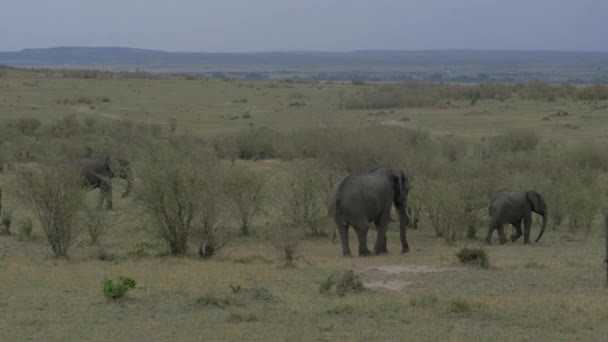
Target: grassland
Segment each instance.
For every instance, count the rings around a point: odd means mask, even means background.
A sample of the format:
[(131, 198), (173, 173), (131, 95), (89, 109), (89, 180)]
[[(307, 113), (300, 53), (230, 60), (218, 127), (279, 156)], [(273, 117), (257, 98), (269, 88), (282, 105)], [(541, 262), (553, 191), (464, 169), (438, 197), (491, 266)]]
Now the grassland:
[[(165, 248), (142, 230), (143, 222), (132, 199), (115, 198), (114, 222), (100, 247), (89, 246), (86, 234), (81, 233), (68, 259), (54, 259), (37, 223), (31, 239), (0, 235), (0, 341), (42, 340), (47, 341), (92, 341), (121, 340), (177, 341), (333, 341), (337, 340), (426, 341), (486, 341), (603, 341), (607, 339), (608, 299), (604, 286), (603, 243), (599, 217), (592, 221), (591, 231), (548, 230), (540, 243), (526, 246), (520, 243), (487, 247), (491, 265), (489, 270), (460, 266), (455, 256), (459, 246), (481, 242), (464, 240), (451, 245), (436, 237), (428, 218), (423, 216), (419, 230), (410, 230), (410, 254), (400, 255), (395, 222), (390, 225), (388, 255), (368, 258), (343, 258), (330, 237), (303, 239), (296, 267), (286, 267), (270, 241), (268, 229), (275, 218), (272, 210), (254, 220), (252, 236), (234, 238), (218, 257), (204, 261), (193, 255), (182, 257), (165, 256)], [(436, 135), (455, 134), (474, 141), (515, 128), (534, 128), (546, 145), (552, 140), (573, 143), (584, 141), (605, 141), (608, 116), (608, 101), (588, 102), (558, 99), (554, 102), (525, 101), (520, 99), (478, 101), (474, 106), (464, 100), (420, 108), (399, 108), (384, 110), (349, 110), (340, 108), (340, 93), (353, 94), (367, 86), (202, 80), (146, 80), (142, 79), (86, 80), (12, 70), (0, 78), (0, 119), (7, 120), (34, 116), (46, 124), (72, 114), (82, 119), (93, 117), (162, 125), (163, 134), (168, 134), (170, 117), (177, 119), (177, 132), (212, 137), (266, 126), (285, 133), (322, 126), (355, 128), (380, 124), (425, 129)], [(333, 272), (353, 268), (365, 283), (395, 287), (391, 289), (376, 288), (343, 296), (321, 295), (318, 287)], [(116, 303), (105, 300), (100, 289), (103, 277), (131, 276), (139, 283), (126, 300)], [(13, 207), (15, 222), (31, 214), (15, 200), (14, 175), (10, 170), (0, 174), (4, 207)], [(238, 165), (269, 171), (278, 170), (292, 161), (236, 161)], [(272, 296), (248, 296), (232, 289), (239, 285), (247, 289), (262, 288)], [(63, 99), (107, 97), (110, 102), (64, 104)], [(401, 267), (401, 273), (385, 272), (383, 266)], [(229, 119), (249, 111), (251, 119)], [(87, 198), (93, 203), (98, 191), (92, 191)], [(567, 117), (553, 114), (568, 111)], [(332, 224), (325, 222), (328, 233)]]

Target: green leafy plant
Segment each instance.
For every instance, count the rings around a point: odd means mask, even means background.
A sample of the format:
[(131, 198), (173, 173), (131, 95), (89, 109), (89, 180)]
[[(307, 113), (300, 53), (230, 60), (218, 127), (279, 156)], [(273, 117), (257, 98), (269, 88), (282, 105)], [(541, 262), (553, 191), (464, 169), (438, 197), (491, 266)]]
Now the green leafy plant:
[(112, 300), (118, 300), (124, 298), (129, 290), (135, 288), (136, 284), (136, 281), (130, 278), (122, 276), (119, 276), (115, 281), (108, 279), (104, 279), (102, 282), (102, 290), (105, 297)]
[(334, 294), (339, 296), (343, 296), (347, 293), (362, 293), (365, 289), (362, 282), (357, 274), (356, 274), (351, 269), (346, 271), (338, 272), (333, 273), (324, 281), (320, 284), (319, 292), (323, 294)]
[(486, 269), (490, 267), (489, 257), (486, 251), (481, 247), (475, 247), (471, 248), (467, 247), (462, 247), (457, 254), (457, 256), (460, 262), (466, 264), (479, 266)]

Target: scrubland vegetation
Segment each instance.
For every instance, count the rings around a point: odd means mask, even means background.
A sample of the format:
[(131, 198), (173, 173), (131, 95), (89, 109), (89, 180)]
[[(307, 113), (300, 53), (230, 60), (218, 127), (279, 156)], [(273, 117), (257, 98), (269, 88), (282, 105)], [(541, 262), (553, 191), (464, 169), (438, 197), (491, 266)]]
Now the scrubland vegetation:
[[(90, 85), (88, 72), (28, 72), (9, 70), (0, 79), (1, 141), (0, 153), (3, 220), (9, 211), (19, 227), (19, 239), (6, 223), (0, 241), (0, 339), (17, 339), (24, 336), (85, 339), (130, 338), (301, 340), (371, 339), (398, 340), (570, 339), (602, 340), (608, 333), (600, 324), (608, 314), (602, 272), (601, 216), (607, 205), (608, 142), (595, 136), (608, 112), (608, 87), (531, 84), (462, 86), (416, 83), (378, 86), (302, 84), (279, 82), (232, 82), (181, 79), (151, 80), (130, 75), (95, 77), (99, 83)], [(404, 168), (412, 177), (409, 204), (421, 221), (410, 232), (411, 252), (399, 256), (397, 224), (389, 225), (389, 256), (342, 259), (339, 246), (331, 242), (334, 226), (327, 212), (328, 194), (343, 176), (380, 166)], [(550, 229), (539, 244), (528, 246), (517, 244), (458, 250), (480, 244), (487, 228), (487, 205), (493, 192), (500, 189), (535, 189), (547, 199)], [(72, 159), (103, 154), (119, 155), (131, 160), (136, 178), (132, 197), (116, 200), (115, 211), (97, 213), (91, 206), (98, 191), (86, 192), (65, 164)], [(165, 102), (178, 104), (192, 88), (202, 94), (202, 101), (167, 109)], [(48, 85), (48, 94), (41, 95), (15, 81), (40, 77), (39, 89)], [(428, 267), (428, 271), (382, 272), (385, 265)], [(576, 136), (563, 133), (564, 124), (584, 126)], [(372, 288), (374, 283), (402, 286), (387, 290)], [(481, 269), (459, 266), (458, 261), (481, 265)], [(116, 300), (104, 301), (98, 288), (103, 279), (103, 296)], [(295, 99), (311, 106), (289, 106)], [(470, 128), (458, 121), (481, 122)], [(216, 105), (208, 111), (201, 110), (208, 102)], [(593, 115), (594, 124), (588, 124), (584, 115)], [(246, 112), (250, 118), (229, 119)], [(148, 92), (149, 104), (138, 94)], [(60, 313), (68, 305), (73, 311)]]

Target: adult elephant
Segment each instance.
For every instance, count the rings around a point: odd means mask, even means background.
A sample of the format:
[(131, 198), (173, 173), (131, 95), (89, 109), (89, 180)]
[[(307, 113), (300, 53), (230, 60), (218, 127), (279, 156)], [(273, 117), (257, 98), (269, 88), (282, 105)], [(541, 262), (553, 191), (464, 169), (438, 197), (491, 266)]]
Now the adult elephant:
[(100, 194), (98, 204), (98, 208), (102, 207), (104, 199), (106, 202), (107, 209), (112, 209), (112, 178), (120, 178), (127, 181), (126, 191), (122, 194), (123, 198), (128, 196), (132, 190), (133, 182), (133, 176), (129, 161), (122, 158), (107, 155), (97, 157), (77, 159), (71, 162), (71, 166), (79, 171), (84, 180), (84, 185), (90, 189), (100, 188)]
[(525, 244), (530, 243), (530, 231), (532, 223), (532, 218), (531, 213), (534, 212), (542, 216), (542, 226), (538, 236), (535, 242), (539, 241), (545, 231), (548, 215), (546, 202), (538, 192), (534, 191), (511, 191), (503, 190), (495, 193), (490, 202), (489, 207), (490, 222), (486, 240), (486, 244), (490, 245), (493, 232), (496, 228), (499, 234), (500, 242), (503, 245), (506, 241), (504, 233), (504, 225), (509, 224), (513, 225), (516, 231), (510, 238), (514, 242), (521, 237), (522, 233), (521, 225), (523, 220), (524, 228), (523, 234)]
[(400, 236), (403, 253), (407, 253), (409, 249), (406, 232), (409, 221), (406, 211), (408, 194), (410, 187), (409, 181), (402, 169), (376, 168), (365, 174), (357, 175), (348, 175), (336, 186), (330, 198), (329, 209), (340, 235), (343, 256), (353, 256), (349, 247), (348, 232), (349, 226), (353, 227), (357, 234), (359, 242), (359, 256), (367, 256), (371, 254), (367, 246), (367, 236), (369, 225), (373, 221), (377, 229), (377, 236), (374, 248), (374, 255), (388, 253), (386, 237), (387, 226), (390, 220), (390, 213), (392, 205), (396, 207), (399, 219)]

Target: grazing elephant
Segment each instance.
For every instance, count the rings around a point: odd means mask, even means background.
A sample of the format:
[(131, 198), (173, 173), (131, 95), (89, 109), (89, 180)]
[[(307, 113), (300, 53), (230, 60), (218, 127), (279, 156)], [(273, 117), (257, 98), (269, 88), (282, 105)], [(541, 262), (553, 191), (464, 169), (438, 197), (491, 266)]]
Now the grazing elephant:
[(359, 256), (367, 256), (371, 254), (367, 246), (367, 236), (369, 223), (374, 222), (377, 229), (377, 236), (374, 248), (374, 255), (388, 253), (386, 237), (387, 226), (390, 220), (391, 205), (395, 205), (399, 218), (401, 244), (403, 253), (408, 253), (409, 247), (406, 236), (406, 232), (409, 221), (406, 210), (407, 206), (407, 198), (410, 187), (409, 180), (401, 169), (376, 168), (363, 175), (348, 175), (336, 186), (330, 198), (329, 205), (329, 211), (333, 218), (340, 235), (343, 256), (352, 256), (348, 238), (348, 229), (351, 225), (357, 233), (359, 244)]
[(97, 157), (79, 159), (71, 161), (71, 166), (78, 170), (84, 179), (84, 184), (87, 188), (92, 189), (99, 188), (100, 192), (98, 208), (102, 206), (105, 198), (107, 209), (112, 209), (112, 179), (116, 177), (127, 180), (127, 186), (125, 191), (122, 195), (123, 198), (129, 195), (132, 189), (133, 183), (133, 177), (130, 164), (127, 160), (121, 158), (110, 156), (99, 156)]
[(486, 240), (486, 244), (490, 245), (493, 232), (497, 228), (499, 235), (501, 245), (506, 242), (503, 225), (508, 224), (513, 225), (516, 231), (510, 238), (514, 243), (522, 234), (521, 224), (524, 223), (524, 243), (528, 245), (530, 238), (530, 232), (532, 221), (531, 213), (535, 212), (543, 217), (541, 230), (535, 242), (539, 241), (545, 231), (548, 215), (546, 202), (538, 192), (534, 191), (509, 191), (503, 190), (495, 193), (490, 202), (489, 207), (490, 222)]

